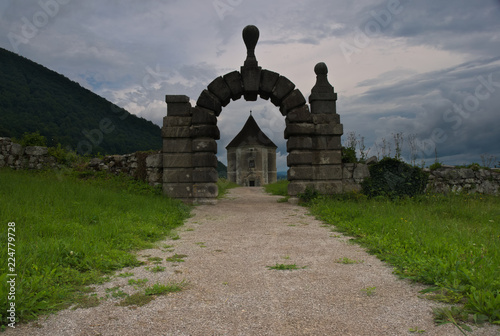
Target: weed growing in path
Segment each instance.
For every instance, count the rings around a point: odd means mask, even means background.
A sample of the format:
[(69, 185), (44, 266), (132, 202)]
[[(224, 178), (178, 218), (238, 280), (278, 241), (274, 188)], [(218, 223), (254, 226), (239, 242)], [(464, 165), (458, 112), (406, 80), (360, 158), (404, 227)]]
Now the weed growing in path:
[(295, 264), (277, 264), (273, 266), (267, 266), (268, 269), (279, 270), (290, 270), (305, 269), (307, 266), (300, 267)]

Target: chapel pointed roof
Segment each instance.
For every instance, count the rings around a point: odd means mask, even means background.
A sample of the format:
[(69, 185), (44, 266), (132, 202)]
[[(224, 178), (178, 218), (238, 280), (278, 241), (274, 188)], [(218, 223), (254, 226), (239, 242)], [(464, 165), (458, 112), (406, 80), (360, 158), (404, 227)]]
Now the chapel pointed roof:
[(235, 137), (225, 148), (238, 147), (244, 145), (259, 145), (269, 147), (277, 148), (277, 147), (268, 136), (264, 134), (257, 124), (251, 113), (245, 124), (239, 133)]

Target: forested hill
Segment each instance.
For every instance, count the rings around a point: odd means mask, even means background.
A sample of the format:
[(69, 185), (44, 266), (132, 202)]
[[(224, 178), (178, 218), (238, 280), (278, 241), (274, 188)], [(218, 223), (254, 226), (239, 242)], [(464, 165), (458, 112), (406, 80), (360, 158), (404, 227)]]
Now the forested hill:
[(64, 147), (69, 146), (82, 154), (124, 154), (142, 150), (160, 150), (162, 144), (160, 127), (144, 119), (129, 113), (65, 77), (34, 62), (4, 49), (0, 48), (0, 137), (10, 137), (21, 138), (24, 132), (38, 132), (47, 138), (47, 145), (52, 146), (60, 142)]

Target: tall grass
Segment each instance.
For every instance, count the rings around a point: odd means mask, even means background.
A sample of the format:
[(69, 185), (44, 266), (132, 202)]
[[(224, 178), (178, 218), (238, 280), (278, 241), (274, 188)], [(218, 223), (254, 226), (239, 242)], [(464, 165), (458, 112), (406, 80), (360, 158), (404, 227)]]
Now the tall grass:
[(289, 182), (288, 180), (280, 180), (274, 183), (265, 185), (264, 188), (266, 192), (271, 194), (273, 195), (288, 196), (288, 192), (287, 190)]
[(0, 216), (2, 223), (0, 234), (0, 315), (4, 324), (7, 306), (6, 281), (7, 267), (7, 222), (16, 222), (16, 315), (21, 321), (68, 306), (77, 292), (89, 284), (99, 281), (103, 275), (124, 267), (140, 265), (131, 251), (151, 247), (152, 243), (168, 235), (172, 229), (180, 225), (189, 213), (189, 209), (178, 201), (159, 196), (157, 191), (144, 184), (125, 179), (99, 174), (82, 175), (78, 178), (72, 174), (49, 172), (31, 172), (2, 169), (0, 173)]
[(339, 230), (355, 237), (357, 241), (379, 257), (393, 265), (397, 274), (433, 286), (441, 300), (464, 303), (467, 311), (480, 318), (485, 316), (491, 322), (500, 324), (500, 197), (479, 195), (427, 195), (410, 199), (395, 201), (389, 201), (385, 199), (367, 199), (363, 197), (318, 198), (310, 204), (311, 212)]

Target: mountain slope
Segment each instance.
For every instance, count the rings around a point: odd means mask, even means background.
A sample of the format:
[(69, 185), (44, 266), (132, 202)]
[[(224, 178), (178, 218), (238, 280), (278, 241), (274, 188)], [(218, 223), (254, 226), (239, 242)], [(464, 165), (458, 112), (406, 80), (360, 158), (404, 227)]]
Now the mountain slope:
[(60, 74), (0, 47), (0, 136), (20, 138), (24, 132), (38, 132), (47, 138), (49, 147), (61, 142), (64, 147), (68, 146), (82, 154), (123, 154), (143, 150), (159, 150), (162, 144), (160, 127), (144, 119), (129, 113)]

